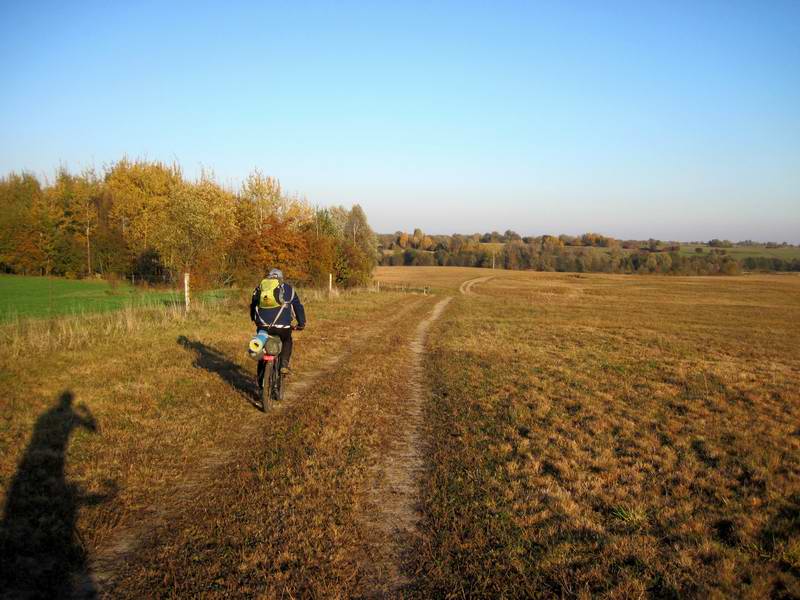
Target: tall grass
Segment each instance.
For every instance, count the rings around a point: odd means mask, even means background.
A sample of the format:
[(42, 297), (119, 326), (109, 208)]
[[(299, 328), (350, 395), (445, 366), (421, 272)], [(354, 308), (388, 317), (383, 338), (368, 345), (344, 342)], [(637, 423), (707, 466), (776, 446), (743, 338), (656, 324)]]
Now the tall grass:
[[(205, 318), (210, 312), (237, 310), (246, 312), (249, 305), (250, 297), (249, 291), (243, 290), (222, 299), (193, 298), (188, 315), (182, 301), (168, 302), (156, 299), (136, 305), (128, 305), (114, 312), (96, 313), (78, 311), (50, 320), (14, 316), (7, 322), (0, 325), (0, 355), (15, 359), (26, 353), (69, 350), (105, 340), (173, 322)], [(335, 288), (331, 291), (325, 288), (300, 288), (296, 291), (304, 302), (346, 301), (357, 294), (396, 291), (414, 292), (416, 288), (394, 289), (372, 284), (366, 286), (345, 289)]]
[(48, 353), (63, 350), (71, 350), (89, 344), (172, 322), (184, 320), (190, 317), (202, 316), (210, 310), (219, 310), (229, 303), (197, 301), (193, 303), (190, 315), (186, 313), (185, 308), (180, 303), (164, 303), (141, 306), (127, 306), (115, 312), (88, 314), (76, 314), (48, 320), (15, 317), (9, 322), (0, 326), (0, 345), (4, 354), (12, 359), (31, 352)]

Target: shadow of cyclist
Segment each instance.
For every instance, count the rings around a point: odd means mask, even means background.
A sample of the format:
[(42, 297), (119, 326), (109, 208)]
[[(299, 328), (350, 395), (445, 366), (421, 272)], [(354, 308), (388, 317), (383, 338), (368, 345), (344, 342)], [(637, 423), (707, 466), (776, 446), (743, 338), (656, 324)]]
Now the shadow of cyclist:
[(232, 387), (245, 395), (249, 399), (255, 392), (255, 374), (248, 372), (225, 356), (220, 350), (196, 340), (191, 340), (182, 335), (177, 338), (177, 343), (188, 349), (196, 351), (195, 365), (219, 376)]
[(69, 439), (74, 429), (81, 427), (93, 432), (97, 431), (96, 421), (85, 406), (72, 407), (74, 395), (69, 391), (64, 391), (54, 405), (38, 418), (32, 435), (7, 494), (0, 531), (0, 594), (4, 597), (68, 597), (78, 592), (83, 598), (97, 595), (89, 581), (86, 553), (76, 527), (77, 510), (81, 504), (99, 504), (114, 494), (84, 496), (76, 485), (67, 482), (65, 475), (65, 457)]

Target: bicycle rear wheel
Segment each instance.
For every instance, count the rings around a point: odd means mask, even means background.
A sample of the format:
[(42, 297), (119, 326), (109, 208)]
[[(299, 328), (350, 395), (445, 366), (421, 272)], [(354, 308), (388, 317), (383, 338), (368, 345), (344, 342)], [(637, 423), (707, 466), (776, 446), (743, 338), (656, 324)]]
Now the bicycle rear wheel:
[(273, 362), (270, 379), (271, 398), (275, 401), (283, 401), (283, 377), (280, 371), (281, 362), (280, 357), (277, 357)]

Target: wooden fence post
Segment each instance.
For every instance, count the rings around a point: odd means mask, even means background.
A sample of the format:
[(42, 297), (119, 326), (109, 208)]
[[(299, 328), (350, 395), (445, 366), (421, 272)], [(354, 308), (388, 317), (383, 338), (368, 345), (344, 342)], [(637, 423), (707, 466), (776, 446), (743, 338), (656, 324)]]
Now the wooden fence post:
[(188, 313), (190, 309), (190, 277), (189, 272), (185, 272), (184, 277), (185, 308), (187, 313)]
[(332, 273), (329, 273), (329, 294), (332, 294), (332, 287), (333, 289), (332, 280)]

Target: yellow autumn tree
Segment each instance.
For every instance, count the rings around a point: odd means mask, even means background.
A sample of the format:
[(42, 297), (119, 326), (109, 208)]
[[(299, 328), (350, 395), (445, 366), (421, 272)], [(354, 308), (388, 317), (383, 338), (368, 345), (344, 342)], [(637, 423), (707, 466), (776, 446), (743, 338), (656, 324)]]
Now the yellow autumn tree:
[(183, 183), (181, 171), (177, 165), (167, 165), (158, 162), (132, 161), (125, 158), (113, 165), (106, 176), (106, 185), (113, 198), (112, 216), (119, 224), (126, 242), (136, 255), (158, 246), (154, 234), (163, 224), (166, 218), (170, 197)]
[(208, 177), (203, 176), (197, 183), (184, 182), (172, 188), (166, 202), (164, 218), (153, 231), (153, 247), (159, 252), (165, 265), (176, 273), (190, 273), (201, 264), (209, 267), (209, 273), (218, 270), (225, 261), (227, 252), (236, 235), (234, 196), (223, 190)]

